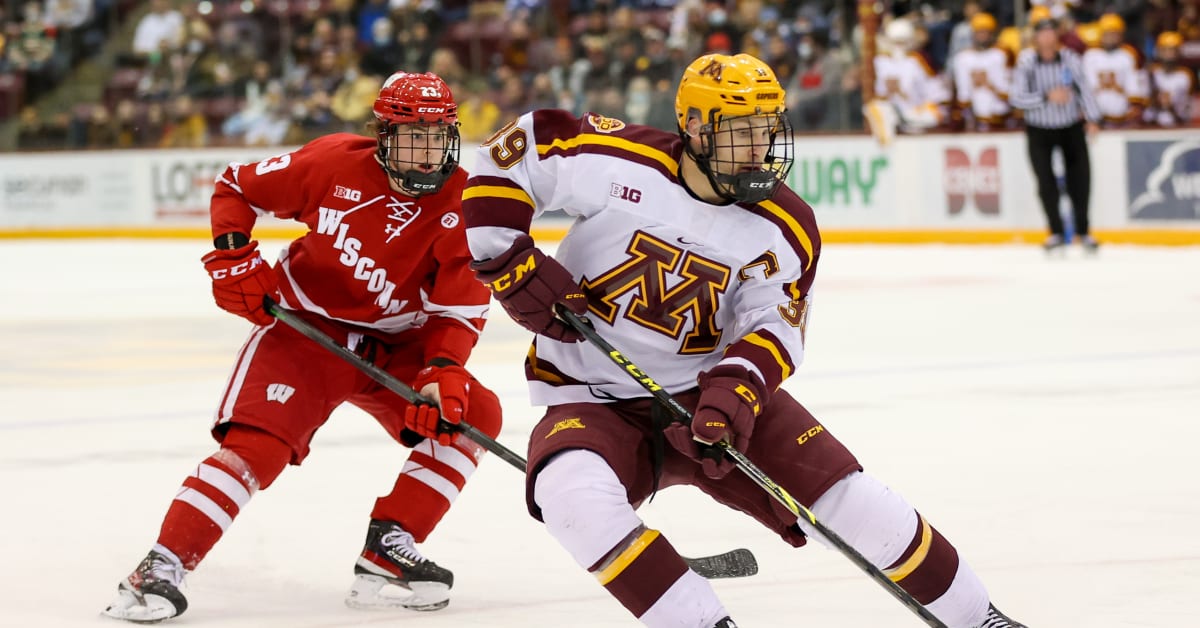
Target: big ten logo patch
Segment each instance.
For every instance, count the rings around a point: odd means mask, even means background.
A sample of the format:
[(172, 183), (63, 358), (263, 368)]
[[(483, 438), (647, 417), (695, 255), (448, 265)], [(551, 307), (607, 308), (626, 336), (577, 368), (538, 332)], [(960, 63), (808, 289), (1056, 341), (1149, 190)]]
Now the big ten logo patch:
[(987, 215), (999, 215), (1001, 206), (999, 152), (993, 145), (980, 151), (974, 163), (966, 150), (957, 148), (945, 148), (944, 186), (949, 214), (954, 215), (960, 214), (966, 208), (967, 198), (971, 199), (977, 212)]
[(641, 199), (642, 194), (640, 190), (635, 189), (618, 183), (610, 183), (610, 196), (634, 203), (638, 203)]
[(361, 201), (362, 195), (361, 190), (354, 189), (339, 185), (335, 185), (335, 188), (333, 194), (334, 197), (341, 198), (355, 202)]

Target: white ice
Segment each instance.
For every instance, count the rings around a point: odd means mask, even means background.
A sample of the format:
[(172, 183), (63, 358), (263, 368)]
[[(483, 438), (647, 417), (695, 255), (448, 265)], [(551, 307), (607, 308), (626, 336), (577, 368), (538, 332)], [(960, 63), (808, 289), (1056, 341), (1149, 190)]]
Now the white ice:
[[(998, 606), (1035, 628), (1199, 625), (1200, 603), (1200, 249), (1106, 247), (1092, 260), (1075, 251), (1051, 261), (1032, 247), (867, 247), (827, 245), (821, 262), (805, 363), (787, 385), (874, 473), (907, 496), (960, 550), (986, 581)], [(207, 425), (248, 324), (215, 308), (201, 264), (203, 242), (111, 241), (0, 241), (0, 512), (0, 626), (116, 626), (98, 614), (154, 540), (164, 511), (188, 470), (214, 450)], [(339, 410), (316, 438), (310, 459), (257, 496), (189, 581), (190, 610), (175, 622), (179, 626), (316, 628), (365, 625), (422, 627), (541, 626), (599, 627), (637, 625), (524, 511), (522, 476), (502, 461), (489, 456), (423, 551), (457, 574), (451, 605), (435, 613), (363, 613), (342, 605), (374, 498), (388, 490), (406, 454), (360, 411)], [(715, 505), (691, 488), (661, 493), (641, 514), (686, 554), (696, 555), (745, 546), (757, 553), (762, 572), (750, 578), (714, 583), (739, 626), (914, 627), (921, 622), (837, 553), (814, 545), (794, 551), (750, 520)], [(471, 366), (502, 398), (508, 416), (501, 441), (520, 453), (540, 411), (525, 400), (521, 363), (528, 337), (497, 308)]]

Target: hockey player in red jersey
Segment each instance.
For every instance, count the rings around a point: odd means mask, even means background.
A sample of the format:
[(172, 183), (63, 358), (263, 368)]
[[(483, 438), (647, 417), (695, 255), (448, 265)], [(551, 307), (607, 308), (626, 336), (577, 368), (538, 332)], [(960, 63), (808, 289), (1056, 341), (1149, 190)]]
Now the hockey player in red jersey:
[[(457, 107), (448, 86), (436, 75), (400, 73), (387, 78), (374, 105), (376, 138), (334, 133), (293, 151), (250, 164), (232, 164), (218, 177), (210, 208), (215, 250), (203, 257), (217, 305), (254, 323), (220, 401), (212, 434), (221, 447), (192, 471), (171, 503), (153, 549), (119, 587), (116, 601), (104, 612), (114, 618), (148, 623), (178, 616), (188, 605), (179, 588), (186, 572), (194, 570), (255, 493), (270, 486), (288, 464), (300, 464), (308, 454), (311, 438), (338, 405), (349, 402), (371, 414), (392, 438), (412, 448), (390, 494), (378, 499), (371, 510), (365, 546), (354, 567), (355, 581), (345, 603), (351, 606), (435, 610), (446, 606), (453, 574), (422, 556), (415, 546), (432, 532), (476, 468), (484, 450), (473, 442), (438, 430), (439, 408), (408, 404), (335, 355), (276, 320), (263, 308), (267, 296), (440, 404), (440, 416), (452, 424), (464, 420), (494, 438), (502, 428), (499, 400), (464, 368), (484, 324), (490, 295), (472, 274), (461, 214), (461, 194), (468, 176), (458, 165)], [(290, 244), (273, 267), (263, 260), (251, 235), (257, 216), (268, 214), (305, 223), (310, 231)]]
[[(753, 56), (710, 54), (687, 66), (677, 92), (678, 135), (591, 114), (578, 118), (559, 110), (534, 110), (505, 127), (482, 146), (462, 203), (476, 271), (508, 313), (537, 336), (525, 362), (532, 402), (549, 408), (530, 436), (527, 506), (559, 543), (641, 622), (650, 627), (706, 628), (734, 626), (729, 613), (706, 580), (690, 570), (661, 532), (645, 527), (635, 510), (659, 488), (692, 484), (724, 505), (748, 514), (795, 546), (805, 545), (807, 520), (800, 520), (724, 459), (706, 456), (708, 445), (724, 438), (950, 628), (1018, 627), (991, 605), (987, 590), (957, 551), (912, 505), (862, 470), (856, 458), (781, 385), (801, 361), (810, 295), (822, 245), (811, 208), (784, 184), (793, 161), (793, 137), (784, 113), (784, 92), (771, 69)], [(695, 415), (690, 425), (678, 423), (631, 376), (554, 315), (556, 306), (588, 314), (597, 331)], [(532, 220), (544, 210), (560, 208), (576, 219), (553, 258), (542, 253), (528, 234)]]

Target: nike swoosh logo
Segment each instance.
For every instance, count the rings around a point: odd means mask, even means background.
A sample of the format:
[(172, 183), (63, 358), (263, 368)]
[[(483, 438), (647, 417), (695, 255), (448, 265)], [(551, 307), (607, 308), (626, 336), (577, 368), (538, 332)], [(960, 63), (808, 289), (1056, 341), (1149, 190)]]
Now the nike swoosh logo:
[(685, 246), (696, 246), (700, 244), (696, 242), (691, 242), (686, 240), (682, 237), (676, 237), (676, 241)]

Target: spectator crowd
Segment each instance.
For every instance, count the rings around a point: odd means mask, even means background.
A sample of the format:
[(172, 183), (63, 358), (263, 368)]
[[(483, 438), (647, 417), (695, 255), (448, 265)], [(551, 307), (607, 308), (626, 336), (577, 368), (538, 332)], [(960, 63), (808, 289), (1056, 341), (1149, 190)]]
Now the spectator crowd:
[[(686, 62), (705, 52), (750, 53), (770, 63), (788, 92), (789, 116), (799, 132), (863, 131), (865, 104), (885, 101), (899, 113), (899, 132), (1007, 130), (1022, 125), (1006, 102), (1013, 57), (1028, 41), (1031, 19), (1054, 18), (1064, 43), (1093, 58), (1089, 71), (1111, 127), (1190, 125), (1200, 51), (1200, 0), (1042, 0), (1020, 7), (1004, 0), (884, 1), (876, 57), (864, 73), (856, 2), (832, 0), (518, 0), (474, 2), (463, 0), (146, 0), (11, 0), (0, 3), (0, 118), (16, 119), (18, 149), (170, 147), (292, 145), (334, 131), (362, 132), (383, 77), (396, 70), (435, 72), (449, 83), (457, 99), (464, 140), (477, 143), (523, 111), (544, 106), (594, 112), (674, 130), (674, 86)], [(96, 99), (52, 107), (53, 96), (83, 59), (112, 58)]]

